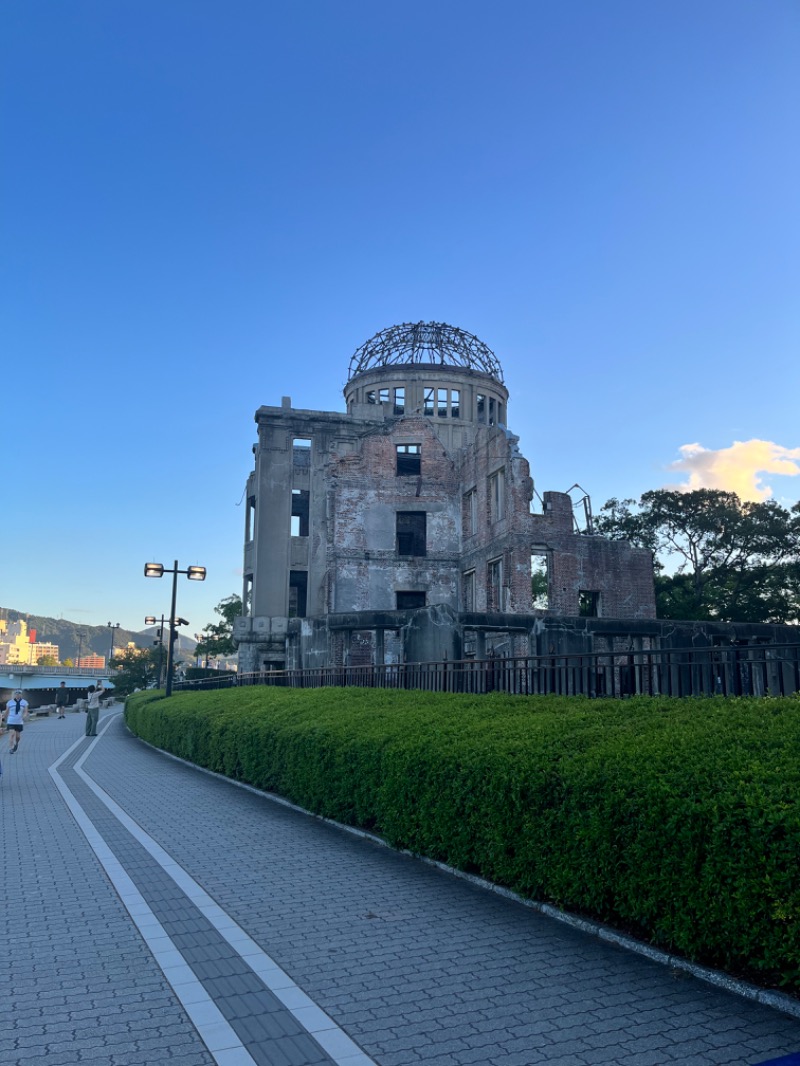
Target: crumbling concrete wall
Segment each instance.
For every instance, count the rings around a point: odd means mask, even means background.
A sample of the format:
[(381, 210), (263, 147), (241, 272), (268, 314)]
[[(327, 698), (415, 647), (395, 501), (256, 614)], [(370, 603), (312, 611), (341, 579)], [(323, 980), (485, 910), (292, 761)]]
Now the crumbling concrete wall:
[[(332, 611), (396, 610), (397, 592), (414, 591), (426, 594), (426, 603), (457, 606), (460, 509), (460, 492), (454, 464), (426, 419), (410, 416), (387, 427), (371, 428), (361, 435), (355, 454), (331, 457), (328, 466), (329, 499), (327, 541), (327, 558), (332, 588)], [(397, 512), (425, 516), (425, 554), (398, 556)], [(397, 476), (397, 447), (410, 444), (420, 446), (420, 474)]]
[(596, 611), (598, 617), (637, 619), (656, 618), (652, 555), (649, 551), (635, 547), (624, 541), (617, 541), (575, 531), (572, 499), (565, 493), (545, 492), (544, 497), (544, 513), (529, 518), (532, 543), (546, 551), (549, 565), (548, 612), (557, 615), (575, 616), (581, 614), (581, 593), (596, 593)]
[[(259, 436), (254, 473), (248, 478), (244, 565), (247, 615), (235, 629), (242, 669), (344, 662), (367, 653), (384, 655), (380, 642), (346, 640), (315, 624), (341, 612), (396, 611), (400, 628), (410, 595), (420, 597), (426, 609), (534, 616), (531, 588), (531, 554), (540, 553), (548, 563), (548, 603), (544, 616), (643, 619), (655, 617), (652, 559), (647, 552), (575, 530), (571, 497), (562, 493), (545, 493), (543, 514), (532, 514), (533, 485), (528, 462), (519, 452), (518, 439), (498, 421), (505, 416), (505, 388), (485, 376), (459, 367), (390, 367), (370, 369), (368, 377), (348, 383), (348, 414), (296, 409), (286, 397), (280, 407), (261, 407), (256, 414)], [(412, 445), (419, 449), (419, 473), (399, 472), (398, 448)], [(367, 396), (382, 395), (381, 381), (393, 398), (404, 381), (406, 408), (399, 414), (390, 403), (365, 402)], [(433, 378), (438, 389), (446, 386), (447, 406), (428, 415), (426, 397)], [(401, 548), (405, 520), (416, 534), (423, 528), (423, 550)], [(405, 641), (404, 655), (421, 653), (425, 640)], [(528, 638), (514, 635), (504, 645), (521, 649)], [(499, 420), (492, 425), (484, 404), (491, 402)], [(460, 633), (447, 646), (453, 654), (461, 644)], [(461, 396), (457, 413), (453, 397)]]

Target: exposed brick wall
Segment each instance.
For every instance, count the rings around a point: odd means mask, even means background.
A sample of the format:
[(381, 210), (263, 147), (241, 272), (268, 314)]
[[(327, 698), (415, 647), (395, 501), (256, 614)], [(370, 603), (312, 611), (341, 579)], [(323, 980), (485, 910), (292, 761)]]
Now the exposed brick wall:
[(599, 593), (599, 615), (605, 617), (630, 618), (655, 618), (655, 603), (652, 556), (647, 550), (632, 547), (629, 543), (574, 532), (572, 520), (572, 500), (565, 494), (551, 492), (544, 495), (545, 514), (529, 516), (535, 544), (547, 546), (550, 564), (549, 612), (573, 616), (579, 613), (580, 591)]
[[(328, 613), (395, 610), (398, 592), (424, 592), (427, 606), (462, 610), (465, 572), (474, 571), (473, 611), (531, 616), (531, 552), (542, 553), (548, 562), (548, 616), (573, 618), (581, 612), (581, 593), (594, 594), (601, 618), (648, 619), (656, 617), (651, 555), (628, 544), (579, 533), (574, 527), (572, 498), (562, 493), (545, 493), (543, 514), (530, 513), (534, 490), (528, 461), (519, 453), (518, 439), (504, 428), (462, 419), (425, 417), (410, 410), (407, 417), (393, 418), (389, 405), (359, 404), (348, 414), (297, 410), (287, 401), (279, 408), (261, 408), (257, 414), (259, 438), (255, 473), (248, 480), (248, 493), (255, 501), (255, 534), (245, 546), (245, 574), (253, 573), (253, 630), (244, 643), (255, 643), (257, 615), (276, 620), (287, 616), (290, 570), (307, 573), (307, 615), (322, 620)], [(425, 514), (425, 555), (399, 555), (397, 513)], [(308, 492), (308, 536), (291, 537), (292, 488)], [(397, 476), (397, 445), (421, 446), (420, 474)], [(349, 643), (330, 635), (330, 662), (341, 664), (354, 653)], [(464, 371), (463, 412), (473, 409), (472, 392), (486, 387)], [(489, 597), (489, 567), (496, 560), (502, 564), (502, 578), (496, 599)], [(294, 437), (310, 440), (312, 446), (297, 459), (291, 444)], [(517, 654), (524, 654), (526, 640), (515, 635), (505, 642)], [(386, 369), (398, 381), (417, 369)], [(467, 493), (475, 492), (475, 529)]]
[[(460, 542), (460, 488), (454, 464), (426, 418), (410, 418), (385, 426), (371, 427), (361, 436), (357, 453), (331, 459), (328, 468), (332, 490), (332, 520), (328, 527), (327, 556), (333, 583), (335, 610), (395, 609), (397, 591), (425, 591), (429, 604), (448, 603), (455, 608), (458, 586), (458, 554)], [(424, 512), (426, 520), (426, 555), (397, 557), (396, 512)], [(421, 474), (397, 476), (397, 445), (411, 443), (421, 445)]]

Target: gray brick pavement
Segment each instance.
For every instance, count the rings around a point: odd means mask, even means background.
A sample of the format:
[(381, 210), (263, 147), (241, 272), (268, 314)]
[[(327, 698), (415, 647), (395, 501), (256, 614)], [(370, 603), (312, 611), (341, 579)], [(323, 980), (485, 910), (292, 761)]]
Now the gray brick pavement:
[(165, 932), (234, 1031), (256, 1066), (334, 1066), (334, 1062), (252, 971), (247, 964), (137, 840), (124, 828), (72, 769), (83, 753), (79, 748), (58, 768), (61, 777), (132, 880)]
[(49, 719), (27, 725), (19, 753), (9, 759), (4, 738), (0, 741), (0, 757), (4, 771), (0, 788), (0, 820), (2, 824), (2, 858), (0, 884), (4, 908), (4, 937), (0, 963), (0, 987), (3, 998), (3, 1025), (0, 1031), (0, 1062), (5, 1066), (32, 1066), (36, 1063), (63, 1066), (92, 1062), (113, 1066), (153, 1066), (154, 1058), (141, 1044), (154, 1039), (162, 1050), (161, 1062), (176, 1066), (214, 1066), (214, 1061), (162, 975), (54, 786), (46, 768), (85, 730), (83, 716), (73, 715), (63, 720)]
[[(118, 720), (92, 749), (84, 765), (90, 777), (182, 866), (210, 895), (379, 1066), (466, 1066), (535, 1066), (542, 1064), (752, 1064), (800, 1050), (800, 1021), (704, 984), (586, 935), (440, 871), (168, 759), (131, 738)], [(19, 1005), (0, 1036), (0, 1062), (7, 1066), (38, 1061), (57, 1066), (85, 1062), (205, 1066), (214, 1060), (161, 972), (46, 773), (84, 724), (77, 716), (31, 724), (19, 755), (3, 761), (6, 772), (1, 789), (4, 899), (19, 901), (18, 921), (9, 925), (0, 980), (21, 990)], [(137, 842), (127, 837), (86, 786), (71, 780), (95, 823), (116, 842), (117, 857), (143, 882), (152, 881), (150, 906), (164, 906), (165, 925), (196, 967), (229, 959), (201, 957), (209, 946), (208, 931)], [(244, 1020), (244, 1039), (269, 1054), (274, 1034), (263, 1019), (270, 1012), (236, 962), (223, 977), (245, 983), (216, 989), (215, 1001), (229, 1021)]]

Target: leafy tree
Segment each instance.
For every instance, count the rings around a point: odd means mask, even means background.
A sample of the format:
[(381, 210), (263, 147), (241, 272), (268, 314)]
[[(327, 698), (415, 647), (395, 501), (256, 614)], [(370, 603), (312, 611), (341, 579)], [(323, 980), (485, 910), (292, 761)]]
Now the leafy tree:
[(55, 656), (49, 655), (45, 655), (37, 659), (37, 665), (50, 667), (58, 665), (58, 661)]
[(236, 646), (233, 640), (233, 629), (234, 619), (242, 615), (242, 601), (240, 596), (233, 594), (221, 600), (214, 610), (220, 617), (221, 621), (211, 623), (205, 626), (200, 640), (195, 649), (195, 655), (204, 658), (228, 656), (234, 654)]
[(135, 648), (127, 648), (122, 652), (114, 657), (112, 664), (114, 671), (113, 679), (116, 694), (123, 696), (132, 692), (136, 689), (145, 689), (148, 683), (158, 681), (158, 662), (159, 652), (157, 647), (143, 649)]
[(549, 600), (548, 597), (548, 577), (546, 569), (532, 570), (531, 581), (531, 589), (532, 605), (534, 609), (547, 609)]
[[(599, 533), (617, 539), (626, 539), (655, 553), (657, 612), (660, 618), (787, 623), (800, 617), (800, 503), (788, 510), (773, 500), (743, 503), (735, 493), (706, 489), (683, 492), (665, 489), (645, 492), (639, 501), (610, 499), (598, 514), (596, 526)], [(678, 563), (667, 573), (670, 562)]]

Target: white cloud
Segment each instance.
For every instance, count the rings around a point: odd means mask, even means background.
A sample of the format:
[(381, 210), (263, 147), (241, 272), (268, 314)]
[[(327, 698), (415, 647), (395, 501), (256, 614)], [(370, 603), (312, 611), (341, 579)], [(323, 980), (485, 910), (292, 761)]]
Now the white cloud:
[(772, 442), (753, 439), (748, 441), (736, 441), (729, 447), (716, 450), (707, 449), (697, 442), (679, 447), (682, 458), (670, 464), (670, 469), (688, 473), (688, 482), (675, 487), (688, 491), (702, 488), (717, 489), (735, 492), (742, 500), (757, 501), (772, 497), (772, 486), (763, 482), (763, 475), (800, 476), (800, 448), (789, 449)]

